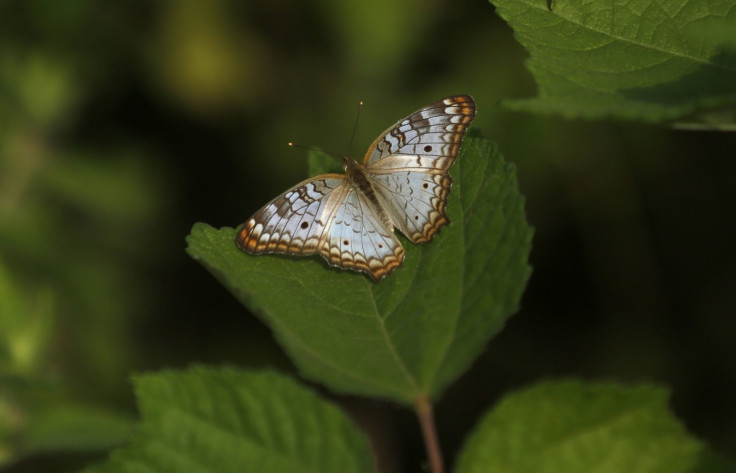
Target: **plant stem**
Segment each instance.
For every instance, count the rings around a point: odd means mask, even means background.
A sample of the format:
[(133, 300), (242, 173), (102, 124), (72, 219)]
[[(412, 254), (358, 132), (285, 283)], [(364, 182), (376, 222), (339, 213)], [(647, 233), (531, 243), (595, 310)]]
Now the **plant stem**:
[(433, 473), (444, 473), (442, 455), (439, 444), (433, 413), (432, 403), (427, 398), (422, 396), (416, 399), (415, 404), (416, 413), (420, 424), (431, 471)]

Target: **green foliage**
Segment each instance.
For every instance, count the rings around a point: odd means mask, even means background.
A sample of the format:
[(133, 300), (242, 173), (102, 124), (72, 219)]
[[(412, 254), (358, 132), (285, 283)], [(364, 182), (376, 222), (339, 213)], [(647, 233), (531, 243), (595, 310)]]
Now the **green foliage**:
[(688, 26), (685, 30), (686, 35), (690, 41), (696, 41), (704, 43), (712, 47), (722, 48), (724, 51), (732, 54), (736, 54), (736, 15), (732, 14), (726, 18), (714, 17), (709, 17)]
[(0, 49), (0, 467), (38, 452), (105, 449), (127, 438), (130, 420), (113, 409), (92, 407), (79, 401), (82, 396), (122, 389), (129, 356), (124, 326), (140, 302), (141, 290), (126, 284), (140, 268), (127, 266), (136, 259), (139, 264), (145, 259), (141, 253), (140, 231), (159, 216), (162, 184), (150, 165), (128, 145), (114, 150), (86, 149), (61, 135), (75, 124), (77, 108), (88, 91), (72, 58), (48, 51), (30, 50), (7, 45)]
[(330, 267), (319, 257), (303, 258), (272, 255), (250, 256), (241, 251), (234, 245), (235, 231), (229, 227), (218, 230), (204, 224), (196, 224), (187, 240), (189, 254), (203, 264), (247, 306), (268, 324), (304, 374), (339, 391), (390, 398), (403, 403), (411, 403), (419, 396), (435, 397), (464, 371), (511, 314), (515, 312), (530, 271), (527, 263), (532, 231), (525, 219), (522, 196), (518, 192), (514, 167), (505, 162), (495, 146), (474, 134), (466, 138), (460, 156), (451, 171), (454, 182), (447, 209), (451, 223), (428, 245), (416, 246), (402, 238), (406, 253), (404, 265), (379, 284), (375, 284), (367, 276)]
[(343, 173), (344, 171), (342, 163), (337, 161), (336, 157), (320, 152), (310, 152), (308, 156), (308, 174), (312, 176), (329, 173)]
[(73, 404), (42, 396), (35, 396), (35, 403), (25, 406), (27, 418), (23, 427), (23, 437), (18, 454), (27, 455), (38, 452), (63, 451), (87, 451), (110, 448), (128, 440), (133, 424), (131, 417), (106, 409), (102, 409), (84, 404)]
[(193, 368), (182, 372), (162, 372), (133, 378), (143, 420), (130, 445), (115, 452), (107, 463), (88, 469), (86, 473), (163, 471), (170, 472), (196, 472), (215, 471), (220, 473), (254, 471), (273, 473), (285, 472), (368, 473), (373, 471), (371, 452), (361, 433), (339, 409), (285, 377), (272, 372), (251, 373), (230, 369)]
[(130, 425), (128, 418), (110, 410), (96, 408), (86, 405), (74, 404), (64, 399), (46, 372), (46, 362), (54, 327), (57, 323), (53, 293), (46, 289), (28, 295), (12, 280), (0, 261), (0, 466), (30, 454), (58, 450), (86, 450), (106, 448), (120, 443), (127, 438)]
[(456, 473), (478, 473), (490, 471), (547, 473), (606, 472), (669, 473), (736, 472), (736, 465), (712, 454), (703, 443), (691, 437), (669, 411), (667, 405), (668, 393), (663, 389), (646, 385), (626, 387), (612, 383), (583, 383), (576, 380), (543, 383), (509, 395), (483, 417), (467, 441), (457, 463)]
[[(472, 2), (297, 2), (231, 2), (226, 0), (161, 3), (32, 0), (0, 3), (0, 469), (68, 472), (79, 459), (125, 441), (133, 432), (129, 418), (118, 413), (130, 400), (126, 372), (196, 359), (242, 361), (263, 345), (249, 329), (233, 328), (175, 243), (177, 230), (201, 217), (233, 222), (253, 209), (276, 178), (284, 184), (302, 178), (295, 152), (280, 152), (285, 139), (342, 150), (352, 125), (353, 102), (367, 102), (355, 142), (371, 141), (391, 118), (448, 93), (472, 93), (480, 109), (475, 126), (491, 130), (521, 170), (541, 236), (536, 260), (541, 272), (535, 295), (555, 293), (554, 308), (537, 298), (524, 305), (566, 333), (535, 335), (538, 325), (499, 347), (493, 357), (518, 379), (544, 371), (579, 370), (577, 361), (595, 353), (584, 372), (602, 366), (618, 376), (677, 380), (683, 415), (715, 444), (732, 451), (734, 428), (730, 413), (733, 254), (731, 216), (733, 170), (729, 137), (597, 124), (570, 125), (490, 106), (505, 97), (531, 97), (529, 74), (518, 66), (524, 52), (486, 6)], [(450, 224), (431, 245), (417, 247), (403, 240), (409, 254), (405, 265), (377, 286), (362, 275), (330, 268), (320, 257), (247, 256), (233, 246), (233, 230), (195, 225), (189, 249), (269, 325), (304, 373), (339, 390), (410, 402), (413, 395), (439, 395), (472, 361), (515, 308), (529, 269), (526, 263), (530, 235), (510, 167), (492, 152), (483, 179), (470, 175), (471, 155), (455, 165)], [(676, 126), (734, 129), (736, 14), (733, 0), (614, 1), (492, 0), (532, 56), (529, 64), (539, 85), (539, 98), (509, 102), (510, 108), (582, 118), (612, 118), (646, 122), (677, 120)], [(162, 464), (170, 471), (275, 471), (289, 446), (299, 456), (282, 470), (371, 471), (371, 458), (363, 439), (340, 413), (314, 396), (283, 395), (304, 390), (277, 375), (200, 369), (136, 378), (144, 418), (134, 441), (94, 471), (149, 471)], [(472, 435), (458, 469), (461, 473), (508, 464), (511, 471), (653, 471), (657, 461), (665, 471), (734, 471), (733, 466), (719, 463), (665, 411), (662, 391), (569, 383), (569, 390), (550, 385), (510, 395)], [(312, 153), (310, 172), (341, 172), (339, 160)], [(600, 331), (570, 330), (563, 322), (582, 312)], [(547, 360), (533, 357), (541, 352), (569, 344), (570, 349)], [(228, 427), (252, 428), (253, 436), (228, 435)], [(443, 422), (440, 441), (458, 434)], [(508, 409), (510, 402), (530, 398), (539, 393), (522, 408)], [(274, 448), (253, 453), (254, 438)], [(469, 136), (466, 151), (487, 145)], [(258, 465), (240, 464), (246, 451)], [(327, 468), (312, 453), (335, 463)], [(417, 470), (410, 452), (401, 455)], [(488, 392), (461, 393), (479, 398)]]
[[(143, 418), (130, 444), (114, 452), (108, 461), (87, 469), (85, 473), (102, 473), (158, 471), (194, 471), (335, 472), (373, 472), (371, 451), (364, 437), (339, 409), (284, 376), (268, 371), (255, 373), (236, 370), (198, 367), (184, 371), (173, 371), (135, 377), (136, 393)], [(477, 473), (489, 471), (553, 473), (559, 472), (720, 473), (736, 472), (735, 463), (713, 453), (701, 442), (689, 435), (667, 408), (668, 393), (663, 389), (647, 385), (626, 387), (613, 383), (584, 383), (577, 380), (542, 383), (509, 395), (483, 417), (466, 442), (454, 471), (458, 473)]]
[(19, 288), (11, 279), (2, 261), (0, 261), (0, 387), (4, 377), (20, 377), (37, 375), (47, 350), (54, 321), (53, 298), (51, 292), (47, 290), (42, 290), (37, 293), (23, 297)]
[[(674, 120), (697, 120), (696, 113), (709, 112), (726, 107), (733, 111), (736, 100), (736, 56), (728, 47), (733, 44), (735, 30), (726, 28), (730, 21), (732, 25), (736, 10), (731, 0), (682, 0), (664, 3), (652, 0), (553, 1), (549, 10), (547, 0), (491, 0), (498, 12), (514, 29), (517, 40), (525, 46), (531, 57), (526, 64), (539, 84), (538, 98), (508, 101), (506, 105), (515, 110), (560, 114), (569, 118), (609, 118), (655, 122)], [(736, 127), (735, 117), (726, 115), (712, 127)], [(721, 36), (704, 40), (696, 32), (704, 27)]]
[[(404, 69), (406, 58), (412, 54), (431, 29), (436, 9), (426, 4), (417, 9), (417, 4), (410, 2), (398, 2), (391, 0), (376, 0), (369, 2), (347, 2), (339, 0), (326, 0), (313, 3), (319, 10), (319, 17), (328, 22), (335, 35), (334, 45), (347, 62), (346, 69), (351, 76), (359, 80), (373, 80), (387, 78), (391, 81), (401, 80), (401, 73)], [(380, 34), (377, 34), (377, 26), (381, 24)]]

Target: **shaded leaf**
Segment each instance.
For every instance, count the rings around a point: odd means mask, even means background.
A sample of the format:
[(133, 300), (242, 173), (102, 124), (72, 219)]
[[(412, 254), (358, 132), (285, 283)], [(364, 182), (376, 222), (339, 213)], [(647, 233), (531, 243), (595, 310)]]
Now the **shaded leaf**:
[(514, 166), (506, 163), (493, 144), (471, 132), (452, 171), (454, 182), (447, 209), (451, 223), (428, 245), (414, 245), (400, 237), (406, 252), (405, 264), (380, 283), (375, 285), (367, 276), (330, 267), (318, 256), (303, 258), (279, 255), (247, 255), (234, 246), (235, 230), (228, 228), (217, 230), (205, 224), (196, 224), (187, 240), (189, 254), (204, 265), (247, 306), (265, 321), (305, 375), (340, 391), (391, 398), (408, 404), (420, 396), (437, 396), (444, 387), (464, 371), (511, 314), (516, 311), (520, 297), (531, 270), (527, 264), (532, 232), (525, 219), (523, 200), (518, 191)]
[(476, 473), (492, 471), (549, 473), (625, 472), (650, 473), (733, 472), (735, 465), (709, 451), (703, 443), (689, 435), (667, 408), (668, 393), (663, 389), (651, 386), (625, 387), (611, 383), (585, 384), (577, 380), (543, 383), (508, 396), (484, 416), (466, 442), (455, 469), (456, 473)]
[(308, 158), (308, 172), (310, 176), (329, 173), (343, 173), (344, 170), (340, 162), (333, 156), (320, 152), (310, 152)]
[(118, 413), (108, 410), (66, 402), (58, 402), (45, 406), (37, 406), (34, 410), (24, 431), (22, 448), (24, 454), (40, 452), (71, 450), (86, 451), (107, 448), (120, 444), (128, 439), (132, 430), (132, 424), (131, 419)]
[(271, 372), (249, 373), (228, 369), (193, 368), (182, 372), (165, 372), (153, 375), (138, 376), (134, 380), (143, 420), (131, 444), (114, 452), (108, 462), (89, 468), (86, 472), (164, 472), (270, 472), (369, 473), (373, 471), (370, 449), (362, 435), (340, 410), (284, 376)]
[[(673, 2), (660, 2), (653, 0), (608, 0), (589, 2), (578, 0), (553, 1), (553, 10), (548, 9), (547, 0), (491, 0), (498, 12), (514, 30), (516, 37), (527, 49), (531, 56), (527, 63), (538, 84), (538, 98), (508, 101), (506, 105), (516, 110), (559, 114), (569, 118), (610, 118), (656, 122), (679, 119), (692, 120), (691, 114), (727, 108), (733, 109), (736, 102), (736, 56), (721, 46), (733, 42), (734, 30), (710, 28), (721, 33), (722, 39), (702, 40), (690, 32), (697, 29), (699, 24), (728, 24), (736, 15), (733, 0), (681, 0)], [(736, 125), (733, 120), (715, 126)], [(729, 114), (720, 114), (724, 120), (729, 120)]]

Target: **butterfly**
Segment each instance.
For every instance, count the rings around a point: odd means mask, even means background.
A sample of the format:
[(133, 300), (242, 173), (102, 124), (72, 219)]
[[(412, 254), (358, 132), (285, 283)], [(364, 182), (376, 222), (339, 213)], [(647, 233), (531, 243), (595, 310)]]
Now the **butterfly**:
[(377, 283), (403, 263), (405, 251), (394, 234), (395, 227), (415, 244), (429, 242), (440, 229), (449, 223), (445, 210), (452, 181), (448, 171), (457, 157), (466, 129), (475, 116), (475, 104), (471, 96), (459, 95), (445, 98), (424, 107), (393, 125), (374, 141), (360, 163), (346, 156), (342, 157), (345, 174), (323, 174), (303, 181), (274, 199), (252, 215), (237, 233), (236, 245), (249, 254), (278, 253), (301, 255), (320, 254), (333, 266), (367, 273)]

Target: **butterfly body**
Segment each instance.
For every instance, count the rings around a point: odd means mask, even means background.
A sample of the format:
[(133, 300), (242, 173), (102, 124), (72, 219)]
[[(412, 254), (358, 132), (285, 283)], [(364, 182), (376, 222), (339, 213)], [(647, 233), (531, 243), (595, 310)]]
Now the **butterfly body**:
[(444, 211), (452, 182), (448, 171), (457, 156), (466, 128), (475, 115), (475, 104), (470, 96), (454, 96), (439, 101), (425, 107), (397, 123), (374, 141), (361, 163), (344, 156), (345, 174), (324, 174), (301, 182), (257, 211), (238, 232), (236, 244), (249, 254), (282, 253), (301, 255), (320, 254), (333, 266), (365, 272), (377, 282), (402, 264), (405, 252), (392, 229), (397, 228), (414, 243), (427, 243), (449, 221)]
[(378, 199), (376, 191), (367, 173), (365, 168), (350, 157), (344, 156), (344, 167), (346, 174), (346, 179), (353, 187), (352, 191), (365, 196), (372, 209), (379, 217), (385, 228), (392, 230), (394, 226), (391, 221), (385, 210), (386, 206), (381, 204)]

